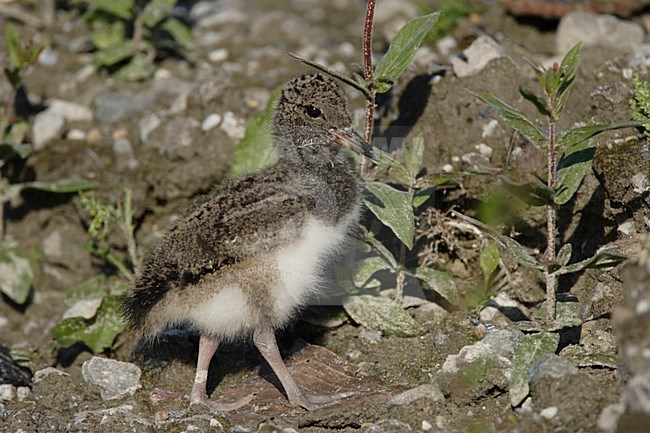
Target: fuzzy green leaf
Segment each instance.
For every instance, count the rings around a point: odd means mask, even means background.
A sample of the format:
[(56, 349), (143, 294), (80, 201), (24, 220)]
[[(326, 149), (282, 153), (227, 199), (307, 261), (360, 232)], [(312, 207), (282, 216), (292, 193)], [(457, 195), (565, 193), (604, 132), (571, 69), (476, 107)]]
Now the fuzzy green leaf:
[(27, 301), (32, 286), (33, 272), (29, 259), (21, 255), (16, 251), (7, 247), (0, 247), (0, 291), (10, 298), (15, 304), (22, 305)]
[(499, 265), (500, 255), (497, 247), (493, 244), (489, 244), (481, 251), (480, 258), (480, 264), (483, 274), (486, 279), (489, 278)]
[(518, 263), (528, 266), (540, 269), (541, 268), (537, 260), (527, 252), (525, 248), (515, 240), (498, 232), (482, 222), (454, 211), (452, 213), (457, 217), (477, 227), (490, 236), (498, 243), (506, 249)]
[(79, 317), (73, 317), (64, 319), (55, 325), (52, 331), (59, 343), (63, 347), (68, 347), (77, 343), (84, 343), (96, 354), (101, 352), (108, 348), (111, 348), (116, 337), (125, 329), (125, 325), (120, 318), (118, 313), (120, 302), (118, 297), (114, 296), (105, 296), (95, 318), (87, 319)]
[(398, 267), (397, 261), (391, 252), (377, 239), (373, 236), (368, 236), (366, 240), (368, 244), (372, 246), (377, 252), (379, 252), (390, 265), (390, 269), (392, 272), (396, 272)]
[(273, 112), (275, 107), (275, 101), (279, 94), (280, 89), (275, 89), (263, 113), (253, 116), (248, 122), (246, 126), (244, 138), (238, 143), (235, 153), (233, 164), (230, 171), (230, 177), (234, 178), (246, 174), (253, 173), (271, 165), (275, 162), (276, 157), (272, 144), (273, 139), (272, 134)]
[(527, 204), (533, 206), (544, 206), (554, 203), (554, 192), (541, 182), (535, 181), (524, 183), (517, 183), (502, 175), (501, 180), (506, 190)]
[(545, 140), (544, 134), (541, 131), (528, 116), (497, 98), (485, 93), (472, 93), (478, 98), (492, 107), (497, 110), (507, 124), (516, 130), (535, 145), (543, 147)]
[(446, 272), (426, 267), (419, 267), (414, 270), (413, 275), (426, 283), (429, 287), (440, 295), (453, 305), (458, 305), (460, 301), (460, 297), (455, 283), (452, 277)]
[(35, 189), (48, 192), (57, 193), (70, 193), (88, 190), (96, 188), (96, 183), (77, 178), (70, 178), (50, 182), (36, 181), (23, 183), (19, 185), (24, 189)]
[(366, 205), (380, 221), (390, 228), (401, 241), (410, 249), (413, 247), (414, 233), (415, 230), (413, 209), (408, 192), (400, 191), (384, 183), (378, 182), (367, 182), (365, 185), (366, 189), (370, 194), (363, 198)]
[(571, 129), (563, 133), (558, 140), (558, 145), (566, 151), (570, 152), (572, 147), (577, 146), (595, 136), (607, 131), (629, 128), (636, 128), (644, 126), (642, 122), (629, 122), (625, 123), (612, 125), (608, 124), (600, 124), (584, 126)]
[(154, 27), (170, 15), (177, 0), (151, 0), (146, 5), (141, 15), (143, 24), (147, 27)]
[(134, 54), (133, 40), (129, 40), (106, 48), (98, 50), (95, 56), (95, 61), (98, 66), (112, 66), (129, 58)]
[(427, 201), (435, 191), (437, 189), (432, 186), (421, 189), (416, 190), (414, 194), (413, 201), (413, 207), (417, 209), (419, 207)]
[(572, 245), (569, 243), (562, 245), (556, 257), (556, 260), (560, 266), (565, 266), (569, 261), (571, 257), (572, 253)]
[(424, 334), (424, 329), (402, 308), (393, 302), (390, 298), (382, 296), (364, 295), (357, 295), (355, 296), (350, 296), (344, 299), (343, 306), (346, 311), (355, 322), (362, 325), (367, 328), (381, 331), (387, 335), (394, 335), (402, 337), (412, 337)]
[(591, 140), (587, 140), (566, 149), (564, 155), (560, 160), (557, 167), (557, 177), (555, 189), (555, 202), (559, 205), (564, 204), (570, 200), (579, 187), (583, 179), (590, 167), (596, 148), (595, 143)]
[(169, 18), (163, 23), (162, 28), (168, 32), (176, 42), (182, 46), (187, 49), (193, 48), (193, 41), (191, 32), (187, 26), (180, 21), (174, 18)]
[[(20, 42), (20, 37), (14, 26), (9, 22), (6, 23), (5, 36), (6, 46), (9, 56), (9, 62), (8, 69), (13, 70), (19, 70), (23, 67), (24, 61), (24, 54), (22, 46)], [(16, 82), (15, 84), (12, 79), (12, 86), (17, 87)]]
[(531, 102), (535, 106), (539, 113), (545, 116), (551, 115), (548, 108), (545, 100), (540, 96), (536, 94), (532, 91), (521, 86), (519, 89), (520, 94), (527, 100)]
[(405, 167), (409, 175), (411, 182), (409, 183), (414, 183), (423, 161), (424, 149), (424, 140), (422, 134), (419, 134), (405, 145), (405, 151), (404, 155), (405, 161)]
[(556, 275), (561, 275), (579, 271), (589, 268), (603, 268), (612, 267), (618, 265), (629, 258), (625, 255), (616, 251), (603, 250), (598, 252), (593, 256), (585, 260), (562, 267), (555, 272)]
[(529, 383), (528, 381), (530, 368), (545, 355), (552, 354), (556, 352), (559, 342), (559, 334), (546, 332), (527, 335), (523, 336), (515, 348), (513, 362), (513, 370), (511, 374), (509, 389), (511, 406), (515, 407), (522, 403), (529, 392)]
[(374, 72), (374, 76), (378, 78), (377, 89), (377, 93), (384, 93), (388, 91), (394, 82), (399, 78), (413, 58), (417, 50), (428, 33), (431, 31), (438, 20), (440, 12), (435, 12), (430, 14), (414, 18), (407, 22), (398, 32), (393, 39), (387, 52), (380, 60), (376, 66)]
[(359, 288), (364, 288), (364, 287), (375, 273), (384, 270), (389, 270), (392, 266), (383, 257), (376, 256), (363, 259), (354, 263), (352, 273), (354, 285)]
[(554, 117), (558, 118), (568, 98), (568, 97), (577, 73), (579, 58), (581, 43), (578, 43), (570, 49), (563, 59), (560, 66), (562, 72), (561, 72), (556, 90), (554, 88), (556, 104), (554, 111)]
[(90, 6), (102, 11), (116, 16), (117, 17), (127, 20), (134, 18), (133, 1), (127, 0), (85, 0)]

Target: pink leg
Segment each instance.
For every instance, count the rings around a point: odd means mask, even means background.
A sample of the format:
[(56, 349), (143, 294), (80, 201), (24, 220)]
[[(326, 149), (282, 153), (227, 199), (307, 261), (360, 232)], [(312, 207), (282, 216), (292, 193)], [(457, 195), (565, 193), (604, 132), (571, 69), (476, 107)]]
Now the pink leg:
[(208, 406), (217, 411), (231, 411), (247, 404), (253, 399), (253, 394), (234, 402), (228, 403), (220, 403), (214, 402), (208, 399), (206, 388), (209, 368), (211, 360), (215, 353), (220, 343), (219, 337), (212, 337), (201, 335), (199, 342), (199, 350), (195, 378), (190, 397), (191, 403), (200, 403)]
[(315, 409), (333, 404), (341, 399), (352, 395), (352, 393), (342, 393), (329, 396), (323, 395), (314, 395), (303, 392), (298, 386), (288, 370), (281, 357), (273, 330), (269, 328), (265, 327), (256, 330), (253, 337), (254, 343), (270, 366), (280, 381), (287, 395), (289, 402), (294, 405), (298, 405), (310, 410)]

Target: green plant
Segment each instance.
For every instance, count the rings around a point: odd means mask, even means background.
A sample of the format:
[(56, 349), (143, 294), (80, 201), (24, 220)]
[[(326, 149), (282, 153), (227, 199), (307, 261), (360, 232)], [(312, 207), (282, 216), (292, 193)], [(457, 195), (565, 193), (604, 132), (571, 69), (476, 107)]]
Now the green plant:
[(481, 250), (479, 261), (481, 270), (483, 275), (483, 280), (477, 285), (463, 294), (463, 298), (466, 305), (467, 310), (476, 315), (478, 315), (482, 309), (486, 307), (503, 286), (504, 282), (503, 273), (500, 272), (500, 256), (498, 248), (493, 244), (489, 244)]
[(541, 258), (535, 258), (513, 238), (505, 236), (478, 220), (456, 213), (457, 216), (475, 225), (492, 237), (520, 264), (538, 269), (544, 273), (546, 286), (546, 323), (552, 325), (556, 318), (556, 296), (557, 280), (559, 276), (592, 267), (612, 266), (625, 258), (613, 251), (601, 251), (592, 257), (576, 263), (568, 264), (572, 254), (572, 245), (567, 243), (556, 249), (557, 229), (557, 209), (568, 202), (576, 192), (590, 167), (596, 147), (594, 137), (603, 132), (623, 128), (638, 126), (634, 123), (614, 125), (595, 124), (558, 131), (557, 122), (567, 101), (578, 70), (580, 44), (576, 44), (566, 55), (561, 63), (548, 68), (532, 64), (543, 92), (541, 96), (525, 88), (520, 88), (521, 95), (534, 106), (546, 125), (545, 132), (528, 116), (497, 98), (485, 93), (476, 93), (475, 96), (495, 109), (508, 124), (534, 145), (546, 153), (546, 180), (522, 183), (505, 176), (500, 177), (504, 187), (527, 204), (546, 207), (546, 250)]
[(29, 128), (27, 120), (19, 117), (15, 111), (16, 98), (25, 92), (22, 76), (25, 70), (35, 63), (45, 43), (35, 43), (32, 37), (22, 38), (11, 23), (6, 23), (5, 33), (8, 55), (3, 71), (11, 87), (0, 116), (0, 130), (2, 134), (2, 141), (0, 145), (0, 291), (6, 295), (14, 302), (20, 305), (27, 301), (31, 286), (33, 274), (32, 267), (33, 255), (19, 251), (16, 245), (5, 241), (4, 230), (4, 214), (5, 206), (20, 195), (24, 189), (34, 189), (55, 193), (69, 193), (94, 188), (94, 183), (73, 178), (50, 182), (35, 181), (10, 184), (1, 171), (6, 164), (17, 159), (26, 160), (32, 151), (32, 146), (24, 141)]
[(118, 77), (128, 80), (137, 80), (150, 77), (155, 70), (154, 61), (160, 56), (162, 51), (180, 52), (180, 49), (192, 49), (192, 40), (190, 31), (182, 22), (169, 15), (178, 0), (77, 0), (76, 3), (87, 6), (85, 17), (92, 27), (90, 41), (96, 49), (95, 60), (97, 66), (117, 71)]
[(632, 77), (632, 83), (635, 90), (635, 93), (633, 97), (630, 101), (630, 106), (632, 110), (632, 115), (633, 119), (644, 123), (644, 136), (650, 136), (650, 85), (647, 81), (643, 80), (638, 72), (635, 72)]
[[(134, 233), (135, 227), (133, 219), (134, 215), (130, 189), (125, 187), (123, 199), (115, 204), (105, 204), (98, 201), (93, 193), (81, 194), (81, 205), (83, 210), (90, 218), (87, 231), (90, 238), (87, 248), (94, 255), (101, 258), (118, 270), (118, 275), (102, 274), (96, 275), (72, 288), (66, 293), (65, 301), (75, 313), (71, 313), (55, 325), (53, 332), (60, 345), (66, 347), (79, 343), (85, 344), (94, 354), (113, 347), (116, 337), (125, 330), (125, 325), (119, 318), (117, 311), (120, 303), (120, 295), (124, 293), (133, 282), (138, 267), (139, 259)], [(134, 270), (130, 270), (125, 261), (113, 252), (107, 238), (114, 224), (119, 229), (126, 243), (129, 260)]]

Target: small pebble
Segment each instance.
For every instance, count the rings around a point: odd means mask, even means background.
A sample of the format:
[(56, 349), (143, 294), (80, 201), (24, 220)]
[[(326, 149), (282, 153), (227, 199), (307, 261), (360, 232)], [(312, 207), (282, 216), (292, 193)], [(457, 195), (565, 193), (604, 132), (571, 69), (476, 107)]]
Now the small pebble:
[(381, 331), (375, 330), (368, 330), (361, 332), (359, 335), (359, 339), (362, 343), (367, 344), (376, 344), (380, 342), (382, 338), (382, 334)]
[(432, 424), (425, 420), (423, 420), (421, 424), (421, 430), (424, 431), (428, 431), (432, 429), (433, 428)]
[(86, 139), (87, 138), (87, 134), (83, 131), (78, 129), (72, 129), (66, 134), (66, 138), (69, 140), (81, 141)]
[(555, 417), (556, 416), (558, 412), (558, 408), (554, 406), (550, 407), (548, 407), (544, 409), (540, 412), (540, 416), (547, 419), (551, 419)]
[(25, 386), (21, 386), (17, 388), (16, 393), (18, 401), (22, 402), (23, 401), (27, 399), (31, 393), (31, 389)]
[(213, 63), (218, 63), (223, 61), (227, 59), (229, 55), (229, 53), (227, 49), (223, 48), (219, 48), (219, 49), (214, 50), (209, 53), (208, 56), (209, 61)]
[(222, 116), (219, 114), (214, 113), (209, 115), (204, 119), (204, 120), (201, 125), (201, 131), (206, 132), (210, 130), (219, 125), (219, 124), (222, 120)]
[(245, 132), (245, 122), (237, 117), (232, 111), (227, 111), (223, 116), (222, 123), (221, 121), (220, 127), (229, 137), (235, 140), (240, 140), (244, 138)]
[(16, 395), (16, 389), (13, 385), (9, 384), (3, 384), (1, 385), (0, 386), (0, 401), (12, 401), (15, 399)]
[(446, 164), (442, 166), (442, 171), (448, 173), (453, 172), (453, 166), (450, 164)]
[(490, 158), (491, 157), (493, 152), (492, 148), (484, 143), (480, 143), (476, 145), (475, 144), (475, 148), (479, 153), (479, 154), (488, 158)]

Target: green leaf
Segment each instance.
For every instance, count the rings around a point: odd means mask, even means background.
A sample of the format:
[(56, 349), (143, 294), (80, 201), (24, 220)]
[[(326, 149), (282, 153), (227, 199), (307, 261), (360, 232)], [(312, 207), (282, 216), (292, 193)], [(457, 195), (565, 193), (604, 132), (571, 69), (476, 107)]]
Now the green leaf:
[(391, 266), (383, 257), (375, 256), (373, 257), (369, 257), (356, 262), (353, 265), (352, 273), (353, 281), (356, 287), (361, 289), (365, 287), (373, 275), (377, 272), (385, 270), (390, 270)]
[(97, 66), (112, 66), (129, 58), (135, 53), (132, 39), (123, 43), (117, 44), (100, 50), (96, 52), (95, 59)]
[(645, 125), (641, 122), (628, 122), (626, 123), (612, 125), (608, 124), (600, 124), (584, 126), (571, 129), (563, 133), (558, 140), (558, 145), (566, 150), (564, 152), (570, 152), (572, 147), (579, 145), (591, 138), (603, 132), (614, 130), (629, 128), (637, 128)]
[(78, 284), (67, 291), (64, 297), (64, 301), (67, 305), (71, 306), (80, 301), (100, 298), (106, 295), (119, 295), (125, 292), (129, 286), (127, 282), (115, 276), (107, 276), (104, 274), (98, 274)]
[(397, 261), (391, 252), (377, 239), (373, 236), (369, 235), (365, 240), (369, 244), (378, 252), (379, 252), (390, 265), (390, 269), (392, 272), (396, 272), (398, 268), (398, 264)]
[(425, 188), (416, 190), (414, 194), (413, 201), (413, 207), (417, 209), (419, 207), (427, 201), (435, 191), (437, 189), (432, 186)]
[(83, 343), (87, 345), (94, 354), (100, 353), (106, 349), (111, 348), (116, 337), (125, 329), (125, 325), (121, 320), (118, 313), (120, 302), (118, 297), (114, 296), (105, 296), (95, 318), (90, 319), (86, 319), (79, 317), (74, 317), (65, 319), (56, 324), (52, 330), (57, 340), (62, 347), (68, 347), (77, 343)]
[(370, 93), (367, 87), (358, 82), (353, 79), (346, 76), (328, 68), (325, 66), (311, 60), (302, 57), (292, 52), (286, 53), (292, 58), (308, 65), (334, 78), (339, 80), (361, 92), (367, 98), (365, 99), (370, 99)]
[(562, 71), (558, 83), (558, 87), (554, 90), (556, 103), (554, 111), (554, 117), (558, 118), (565, 104), (576, 76), (579, 59), (579, 55), (581, 43), (579, 43), (572, 47), (562, 60), (560, 67)]
[(598, 252), (593, 256), (585, 260), (562, 267), (553, 274), (560, 275), (576, 272), (589, 268), (604, 268), (616, 266), (629, 258), (628, 256), (616, 251), (606, 250)]
[(146, 27), (152, 28), (169, 16), (177, 0), (150, 0), (145, 6), (141, 16), (143, 23)]
[(174, 18), (169, 18), (163, 23), (162, 28), (169, 33), (176, 42), (182, 46), (187, 49), (193, 48), (193, 41), (191, 32), (187, 26), (178, 20)]
[(554, 203), (554, 191), (550, 189), (545, 185), (539, 181), (535, 181), (523, 183), (517, 183), (502, 175), (500, 178), (506, 190), (527, 204), (533, 206), (542, 206), (549, 205)]
[(77, 178), (70, 178), (49, 182), (36, 181), (23, 183), (19, 185), (24, 189), (35, 189), (48, 192), (57, 193), (70, 193), (88, 190), (96, 188), (96, 183)]
[(378, 78), (377, 89), (377, 93), (384, 93), (388, 91), (394, 82), (399, 78), (413, 58), (417, 50), (428, 33), (431, 31), (438, 20), (440, 12), (435, 12), (430, 14), (414, 18), (407, 22), (397, 33), (391, 43), (387, 52), (380, 60), (376, 66), (374, 72), (374, 76)]
[(88, 3), (93, 7), (104, 12), (106, 12), (115, 16), (126, 20), (130, 20), (134, 18), (133, 1), (131, 0), (87, 0)]
[(557, 349), (559, 342), (559, 334), (544, 332), (534, 334), (524, 335), (515, 348), (513, 362), (513, 370), (511, 374), (509, 389), (511, 406), (516, 407), (523, 402), (529, 392), (529, 380), (528, 382), (530, 368), (545, 355), (554, 354)]
[(439, 294), (451, 304), (454, 305), (458, 305), (460, 301), (460, 297), (455, 283), (452, 277), (446, 272), (431, 268), (425, 267), (419, 267), (414, 270), (413, 275), (424, 282), (433, 290)]
[(475, 226), (493, 238), (498, 243), (506, 249), (518, 263), (539, 269), (541, 269), (541, 267), (537, 260), (527, 252), (525, 248), (515, 240), (507, 236), (503, 235), (487, 225), (475, 219), (459, 213), (455, 211), (451, 211), (455, 216)]
[(520, 94), (527, 100), (531, 102), (537, 109), (539, 113), (545, 116), (549, 116), (550, 112), (544, 99), (530, 90), (520, 86), (519, 90)]
[(480, 264), (483, 274), (486, 279), (490, 277), (494, 271), (498, 268), (499, 264), (500, 256), (498, 249), (494, 244), (489, 244), (481, 251), (480, 258)]
[[(22, 46), (20, 42), (20, 37), (14, 26), (9, 21), (6, 24), (5, 34), (7, 49), (9, 56), (9, 64), (8, 69), (19, 70), (22, 68), (25, 60)], [(15, 84), (12, 79), (12, 86), (17, 87), (16, 82)]]
[(424, 149), (424, 140), (421, 133), (411, 139), (405, 146), (405, 151), (404, 155), (405, 161), (405, 167), (410, 178), (409, 184), (414, 184), (423, 161)]
[(366, 205), (380, 221), (390, 228), (401, 241), (410, 249), (413, 247), (414, 233), (415, 230), (413, 209), (408, 192), (400, 191), (384, 183), (378, 182), (366, 182), (365, 187), (370, 194), (363, 198)]
[(117, 76), (119, 78), (126, 81), (140, 81), (152, 77), (156, 70), (156, 67), (153, 63), (150, 57), (142, 53), (137, 53), (129, 62), (129, 63), (119, 69)]
[(569, 243), (562, 245), (556, 257), (556, 260), (560, 266), (565, 266), (569, 261), (571, 257), (572, 253), (572, 245)]
[(33, 272), (29, 259), (23, 256), (13, 249), (4, 246), (0, 246), (0, 291), (10, 298), (15, 304), (22, 305), (27, 301), (32, 286)]
[(230, 177), (236, 177), (258, 171), (273, 164), (276, 157), (272, 144), (273, 140), (272, 132), (273, 128), (273, 113), (276, 99), (279, 95), (281, 89), (277, 87), (274, 91), (263, 113), (253, 116), (248, 122), (246, 126), (244, 138), (238, 143), (235, 153), (233, 164), (230, 171)]
[(517, 131), (530, 141), (536, 146), (543, 147), (545, 142), (545, 137), (541, 130), (536, 126), (530, 118), (520, 111), (514, 108), (497, 98), (485, 93), (472, 93), (472, 94), (498, 111), (506, 123)]
[(596, 150), (596, 146), (593, 140), (587, 140), (566, 149), (557, 166), (557, 175), (555, 187), (555, 203), (562, 205), (569, 201), (579, 187), (584, 177), (590, 168), (592, 160)]
[(402, 337), (411, 337), (422, 335), (425, 331), (406, 311), (396, 304), (389, 297), (368, 295), (354, 295), (344, 299), (343, 306), (346, 311), (355, 322), (362, 325), (367, 328), (381, 331), (387, 335), (394, 335)]

